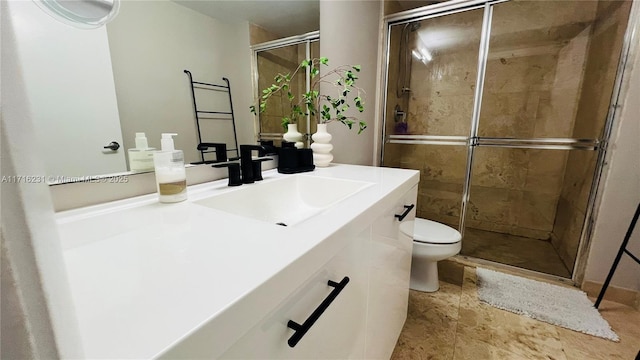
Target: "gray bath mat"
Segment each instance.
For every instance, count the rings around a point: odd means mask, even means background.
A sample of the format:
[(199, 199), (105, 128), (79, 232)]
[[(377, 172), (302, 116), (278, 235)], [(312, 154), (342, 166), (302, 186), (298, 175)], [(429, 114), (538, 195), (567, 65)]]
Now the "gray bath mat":
[(510, 275), (486, 269), (476, 268), (479, 300), (495, 307), (569, 329), (618, 342), (619, 338), (612, 330), (607, 322), (593, 305), (585, 293), (579, 290), (564, 287)]

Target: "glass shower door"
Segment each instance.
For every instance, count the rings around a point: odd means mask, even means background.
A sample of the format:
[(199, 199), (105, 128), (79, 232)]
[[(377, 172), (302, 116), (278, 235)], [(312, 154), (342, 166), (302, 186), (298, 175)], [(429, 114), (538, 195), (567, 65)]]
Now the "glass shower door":
[(598, 157), (597, 148), (603, 136), (630, 3), (620, 2), (574, 1), (549, 2), (529, 1), (511, 1), (493, 5), (486, 69), (478, 128), (477, 145), (474, 152), (462, 254), (568, 278), (572, 276), (587, 213), (590, 194)]
[(438, 221), (458, 228), (463, 235), (461, 254), (477, 260), (483, 259), (567, 278), (574, 277), (575, 262), (585, 255), (584, 234), (588, 234), (589, 220), (594, 201), (594, 182), (603, 164), (603, 146), (609, 138), (611, 100), (631, 5), (630, 1), (560, 1), (550, 2), (513, 0), (487, 3), (469, 8), (466, 4), (432, 5), (389, 21), (385, 120), (382, 165), (420, 170), (417, 216)]
[(415, 169), (421, 172), (417, 209), (418, 217), (433, 219), (458, 228), (460, 224), (461, 209), (466, 173), (468, 147), (474, 107), (478, 69), (478, 60), (484, 12), (482, 8), (454, 12), (444, 17), (432, 17), (421, 20), (390, 25), (389, 65), (386, 97), (387, 101), (385, 120), (385, 143), (383, 157), (383, 166), (388, 166)]

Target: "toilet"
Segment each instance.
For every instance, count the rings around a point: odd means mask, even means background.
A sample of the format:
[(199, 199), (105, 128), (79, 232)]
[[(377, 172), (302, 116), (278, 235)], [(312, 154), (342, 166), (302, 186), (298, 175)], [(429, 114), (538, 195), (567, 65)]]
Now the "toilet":
[(415, 220), (405, 222), (400, 225), (400, 230), (404, 235), (413, 239), (412, 259), (410, 281), (410, 288), (416, 290), (426, 292), (436, 292), (439, 288), (437, 261), (446, 259), (459, 253), (461, 249), (461, 234), (456, 230), (446, 225), (433, 221), (420, 218), (415, 218)]

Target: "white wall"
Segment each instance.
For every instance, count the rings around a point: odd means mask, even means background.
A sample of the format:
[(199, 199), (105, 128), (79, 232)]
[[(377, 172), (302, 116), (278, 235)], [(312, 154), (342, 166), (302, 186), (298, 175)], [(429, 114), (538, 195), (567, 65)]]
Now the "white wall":
[(23, 144), (37, 149), (37, 155), (44, 159), (47, 175), (81, 176), (126, 171), (123, 151), (114, 152), (104, 151), (102, 147), (113, 141), (122, 142), (106, 29), (81, 30), (60, 22), (45, 13), (32, 1), (21, 1), (13, 0), (8, 2), (8, 13), (12, 19), (12, 26), (17, 42), (16, 50), (22, 68), (28, 100), (32, 111), (37, 138), (33, 143)]
[[(631, 59), (624, 76), (628, 76), (628, 91), (622, 100), (617, 130), (612, 135), (613, 144), (609, 149), (605, 181), (601, 191), (601, 201), (597, 214), (585, 276), (585, 280), (602, 283), (605, 279), (627, 230), (632, 217), (640, 200), (640, 120), (638, 116), (640, 112), (640, 48), (636, 39)], [(636, 263), (625, 254), (610, 285), (640, 292), (640, 265)], [(638, 224), (630, 239), (628, 249), (637, 256), (640, 256), (640, 224)], [(640, 26), (637, 27), (636, 34), (640, 33)], [(636, 6), (636, 13), (640, 10), (640, 6)]]
[[(79, 339), (79, 333), (67, 280), (48, 187), (45, 183), (30, 183), (23, 181), (2, 181), (1, 188), (2, 195), (0, 224), (2, 253), (1, 288), (2, 295), (1, 308), (1, 333), (2, 337), (0, 359), (25, 359), (82, 358), (82, 351)], [(8, 177), (44, 173), (44, 160), (36, 155), (36, 148), (28, 145), (36, 142), (36, 136), (21, 69), (17, 55), (13, 24), (7, 9), (8, 3), (4, 0), (0, 5), (2, 32), (1, 46), (2, 62), (1, 125), (1, 174)]]
[[(329, 124), (328, 130), (332, 135), (334, 162), (339, 163), (367, 165), (373, 165), (375, 128), (376, 98), (377, 92), (376, 85), (379, 72), (378, 65), (378, 54), (379, 38), (381, 34), (380, 23), (382, 10), (380, 1), (342, 1), (320, 0), (320, 55), (329, 58), (329, 68), (345, 64), (352, 65), (360, 64), (362, 68), (356, 84), (366, 91), (365, 110), (361, 115), (354, 109), (350, 109), (352, 116), (357, 116), (368, 123), (368, 127), (361, 135), (356, 135), (357, 130), (349, 130), (341, 124), (335, 122)], [(321, 91), (326, 92), (326, 87), (321, 87)]]
[[(195, 81), (223, 84), (222, 76), (230, 79), (238, 132), (239, 143), (255, 143), (253, 117), (249, 110), (252, 100), (251, 67), (248, 23), (224, 23), (167, 0), (147, 1), (126, 0), (122, 2), (119, 15), (107, 26), (119, 109), (124, 137), (125, 148), (134, 147), (134, 132), (146, 132), (151, 147), (160, 147), (160, 134), (165, 131), (178, 133), (175, 142), (176, 148), (184, 150), (187, 162), (199, 161), (199, 154), (196, 150), (197, 138), (192, 101), (191, 89), (184, 68), (192, 71)], [(224, 93), (196, 90), (199, 110), (229, 111), (228, 99)], [(232, 123), (205, 119), (204, 124), (217, 124), (226, 128), (223, 139), (213, 135), (203, 136), (203, 141), (216, 142), (232, 136)]]

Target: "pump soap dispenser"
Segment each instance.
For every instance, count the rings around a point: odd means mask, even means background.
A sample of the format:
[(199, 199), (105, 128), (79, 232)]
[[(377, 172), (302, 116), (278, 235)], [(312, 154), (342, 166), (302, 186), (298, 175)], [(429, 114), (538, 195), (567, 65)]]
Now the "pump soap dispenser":
[(144, 132), (137, 132), (136, 134), (135, 141), (136, 147), (128, 150), (129, 163), (130, 167), (130, 171), (135, 172), (154, 171), (154, 153), (156, 149), (148, 146), (147, 139)]
[(160, 202), (167, 203), (179, 202), (187, 199), (186, 182), (186, 176), (183, 151), (179, 150), (175, 150), (172, 136), (178, 135), (174, 133), (163, 133), (161, 140), (161, 151), (154, 153), (155, 173)]

